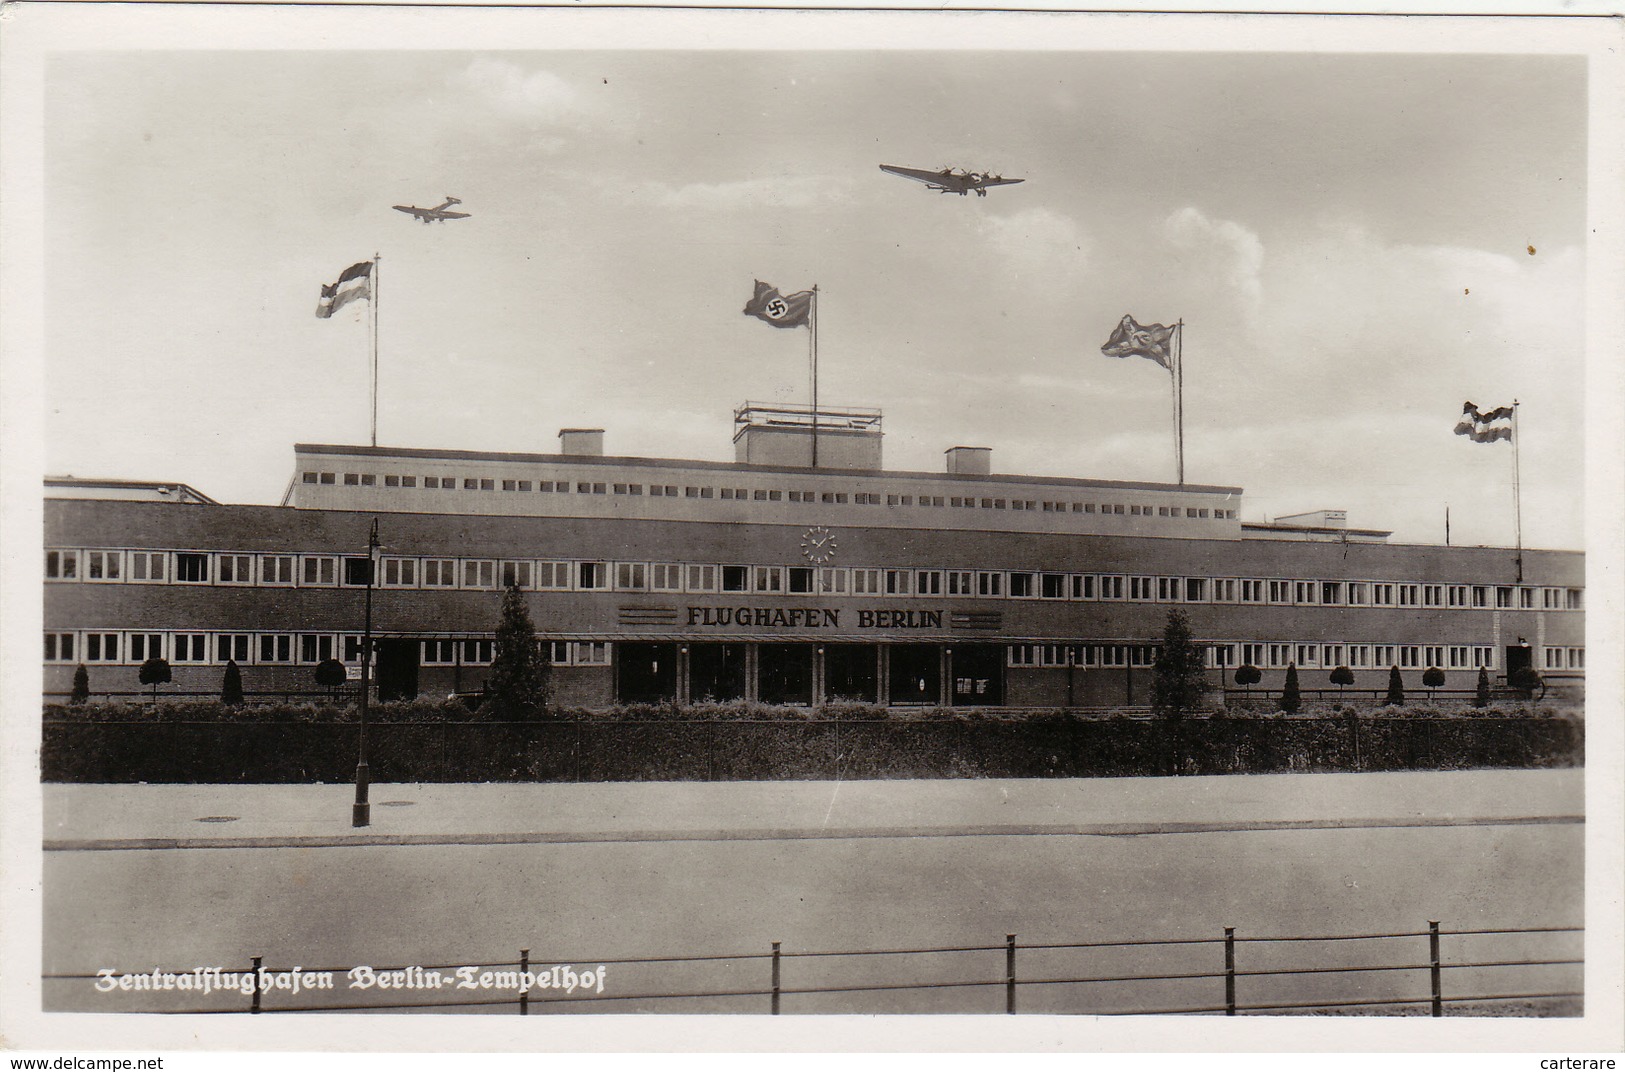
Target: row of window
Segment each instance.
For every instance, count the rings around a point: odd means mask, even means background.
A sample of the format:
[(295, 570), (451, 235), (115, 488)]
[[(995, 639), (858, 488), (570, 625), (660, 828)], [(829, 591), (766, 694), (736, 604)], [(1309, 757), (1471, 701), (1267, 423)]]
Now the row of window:
[[(313, 665), (335, 658), (359, 666), (362, 637), (353, 634), (111, 631), (48, 632), (44, 636), (45, 662), (136, 665), (160, 657), (176, 664)], [(1348, 667), (1352, 669), (1498, 669), (1492, 645), (1419, 645), (1271, 642), (1243, 643), (1202, 644), (1209, 669), (1249, 665), (1264, 669)], [(1159, 647), (1154, 644), (1097, 643), (1093, 644), (1016, 644), (1007, 646), (1007, 662), (1011, 667), (1151, 667)], [(420, 640), (420, 661), (423, 666), (486, 666), (495, 656), (493, 637), (445, 637)], [(543, 641), (554, 665), (609, 665), (611, 645), (605, 642)], [(1584, 670), (1584, 647), (1545, 647), (1542, 666), (1548, 670)]]
[[(378, 583), (387, 588), (491, 589), (513, 585), (525, 590), (548, 590), (954, 597), (1111, 601), (1540, 610), (1582, 610), (1582, 588), (1368, 581), (1181, 577), (1054, 572), (700, 564), (558, 560), (517, 560), (385, 556), (379, 560)], [(50, 580), (291, 586), (364, 586), (369, 576), (366, 557), (179, 551), (52, 550), (45, 553), (45, 575)]]
[[(348, 665), (360, 666), (363, 637), (355, 634), (114, 631), (45, 632), (44, 636), (44, 660), (49, 663), (73, 663), (139, 665), (154, 657), (179, 665), (223, 665), (230, 660), (242, 665), (275, 665), (312, 666), (336, 658)], [(492, 662), (495, 652), (493, 637), (460, 637), (420, 640), (420, 663), (425, 666), (485, 666)], [(554, 665), (609, 665), (609, 645), (602, 642), (543, 641)]]
[[(1301, 669), (1347, 667), (1351, 669), (1384, 669), (1395, 665), (1403, 669), (1436, 667), (1450, 670), (1497, 669), (1493, 647), (1481, 645), (1416, 645), (1267, 642), (1263, 643), (1213, 643), (1203, 645), (1206, 667), (1219, 668), (1250, 665), (1263, 669), (1283, 669), (1292, 664)], [(1009, 646), (1008, 661), (1009, 666), (1048, 667), (1151, 667), (1155, 662), (1157, 646), (1125, 644), (1022, 644)], [(1583, 669), (1583, 649), (1548, 648), (1548, 661), (1552, 652), (1580, 652), (1579, 663), (1558, 668)]]
[(987, 509), (1173, 518), (1237, 520), (1236, 509), (1144, 504), (1103, 503), (974, 496), (941, 496), (885, 493), (744, 488), (589, 481), (543, 480), (387, 474), (349, 473), (303, 471), (300, 480), (307, 485), (331, 485), (468, 491), (637, 496), (726, 500), (942, 508)]

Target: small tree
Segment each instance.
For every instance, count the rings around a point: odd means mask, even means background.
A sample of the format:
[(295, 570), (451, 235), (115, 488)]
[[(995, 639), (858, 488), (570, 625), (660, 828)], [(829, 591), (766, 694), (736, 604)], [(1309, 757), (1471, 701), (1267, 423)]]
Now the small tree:
[(1430, 705), (1436, 704), (1436, 689), (1444, 684), (1446, 679), (1444, 672), (1436, 667), (1430, 667), (1425, 670), (1423, 677), (1423, 683), (1430, 691)]
[(1486, 708), (1490, 702), (1490, 681), (1486, 668), (1480, 668), (1478, 675), (1476, 689), (1473, 704), (1474, 708)]
[(503, 597), (487, 688), (492, 714), (499, 719), (520, 720), (534, 718), (545, 705), (550, 665), (542, 655), (524, 598), (517, 585), (510, 585)]
[(1398, 666), (1391, 666), (1388, 688), (1384, 701), (1384, 706), (1404, 706), (1405, 700), (1402, 677)]
[(1295, 714), (1301, 709), (1301, 695), (1298, 674), (1294, 663), (1290, 663), (1287, 669), (1280, 704), (1280, 709), (1287, 714)]
[(1260, 669), (1248, 664), (1237, 668), (1234, 674), (1234, 680), (1236, 684), (1243, 686), (1250, 701), (1250, 687), (1260, 682), (1262, 676)]
[(348, 679), (347, 672), (342, 662), (336, 659), (329, 659), (321, 662), (315, 667), (314, 676), (318, 686), (328, 689), (330, 698), (336, 698), (336, 691), (345, 684)]
[(1165, 626), (1163, 639), (1154, 664), (1153, 689), (1153, 712), (1164, 717), (1177, 719), (1199, 708), (1205, 683), (1202, 650), (1193, 642), (1187, 618), (1181, 611), (1169, 611)]
[(77, 667), (74, 674), (69, 702), (72, 705), (80, 705), (86, 703), (89, 698), (89, 686), (88, 671), (85, 665), (81, 663)]
[(224, 672), (221, 695), (221, 701), (224, 705), (233, 707), (240, 706), (244, 703), (244, 696), (240, 669), (234, 660), (228, 659)]
[(1346, 666), (1338, 666), (1331, 672), (1330, 681), (1339, 687), (1339, 703), (1342, 703), (1344, 686), (1354, 684), (1354, 677), (1350, 668)]
[(1539, 699), (1543, 699), (1545, 694), (1545, 682), (1539, 673), (1531, 667), (1523, 667), (1510, 673), (1508, 682), (1512, 687), (1525, 693), (1527, 699), (1533, 703), (1537, 698), (1534, 694), (1535, 689), (1540, 689), (1540, 695)]
[(155, 657), (144, 662), (139, 669), (138, 678), (139, 682), (144, 685), (151, 685), (153, 689), (153, 699), (156, 700), (157, 685), (171, 683), (172, 677), (170, 665), (167, 660)]

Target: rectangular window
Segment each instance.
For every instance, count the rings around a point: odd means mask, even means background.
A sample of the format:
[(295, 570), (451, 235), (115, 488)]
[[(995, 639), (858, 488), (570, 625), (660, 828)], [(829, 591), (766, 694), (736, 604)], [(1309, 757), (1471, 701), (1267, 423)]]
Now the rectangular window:
[(647, 566), (643, 563), (633, 563), (621, 562), (616, 564), (616, 589), (621, 590), (641, 591), (647, 589)]
[(334, 637), (326, 634), (301, 634), (299, 638), (300, 662), (309, 665), (314, 665), (332, 659), (334, 655)]
[(1240, 601), (1251, 603), (1261, 603), (1266, 602), (1266, 594), (1265, 585), (1262, 580), (1244, 579), (1240, 581)]
[(216, 661), (222, 663), (233, 661), (243, 664), (249, 662), (251, 646), (251, 634), (221, 634), (216, 637)]
[(492, 560), (464, 560), (462, 564), (462, 587), (466, 589), (485, 589), (495, 587), (496, 571), (496, 563)]
[(917, 570), (914, 575), (914, 590), (917, 595), (926, 596), (939, 596), (943, 594), (943, 572), (934, 570)]
[(451, 559), (423, 559), (421, 563), (422, 584), (426, 587), (456, 587), (456, 561)]
[(1565, 609), (1578, 611), (1583, 609), (1583, 590), (1576, 588), (1570, 588), (1565, 591)]
[(1225, 603), (1235, 603), (1237, 598), (1237, 580), (1228, 578), (1214, 578), (1212, 582), (1212, 598), (1214, 602)]
[(205, 663), (209, 661), (207, 640), (209, 635), (202, 633), (175, 633), (173, 639), (171, 661), (175, 663)]
[(974, 587), (974, 576), (972, 571), (948, 571), (945, 576), (947, 590), (947, 594), (951, 596), (970, 596), (975, 594)]
[(1185, 602), (1205, 602), (1207, 593), (1205, 580), (1201, 578), (1184, 578), (1184, 595)]
[(1515, 589), (1510, 586), (1497, 586), (1495, 590), (1495, 606), (1499, 609), (1514, 609)]
[(536, 585), (538, 589), (551, 590), (569, 590), (572, 571), (570, 562), (563, 561), (542, 561), (536, 563)]
[(1398, 647), (1399, 660), (1398, 664), (1402, 669), (1415, 668), (1421, 666), (1421, 647), (1417, 645), (1402, 645)]
[(486, 638), (475, 639), (472, 638), (461, 640), (461, 660), (463, 665), (476, 666), (490, 665), (494, 658), (494, 640)]
[(1471, 607), (1483, 609), (1490, 607), (1491, 591), (1489, 586), (1476, 585), (1471, 588)]
[(1370, 585), (1366, 582), (1356, 582), (1352, 581), (1347, 583), (1346, 588), (1347, 603), (1352, 606), (1362, 606), (1370, 603)]
[(787, 590), (794, 594), (809, 594), (813, 592), (814, 586), (814, 571), (812, 567), (788, 567), (787, 572)]
[(574, 661), (576, 665), (610, 665), (610, 645), (606, 642), (575, 642), (574, 647)]
[[(1544, 651), (1544, 668), (1550, 670), (1559, 670), (1564, 669), (1565, 656), (1564, 649), (1555, 647), (1546, 647)], [(48, 651), (49, 649), (49, 636), (48, 639)]]
[(261, 555), (259, 559), (260, 583), (269, 585), (282, 584), (290, 585), (294, 583), (294, 555)]
[(1392, 606), (1396, 604), (1396, 585), (1389, 583), (1373, 583), (1371, 587), (1371, 604), (1379, 606)]
[(460, 654), (457, 641), (446, 639), (433, 639), (422, 641), (422, 664), (427, 665), (456, 665)]
[(1320, 586), (1320, 595), (1319, 602), (1328, 605), (1338, 605), (1344, 603), (1342, 582), (1332, 581), (1321, 581)]
[(657, 563), (650, 566), (650, 590), (675, 592), (682, 590), (682, 568), (679, 564)]
[(910, 595), (910, 574), (909, 570), (887, 569), (884, 576), (885, 586), (885, 593), (889, 595)]
[(501, 562), (501, 583), (504, 588), (517, 587), (523, 590), (529, 590), (533, 584), (533, 564), (528, 561), (517, 561), (510, 560)]
[(1567, 649), (1568, 661), (1567, 668), (1571, 670), (1584, 670), (1585, 666), (1585, 649), (1577, 647)]
[(1096, 579), (1094, 575), (1086, 574), (1071, 574), (1069, 584), (1069, 598), (1073, 600), (1096, 600)]
[(1039, 597), (1046, 599), (1065, 599), (1068, 595), (1067, 575), (1044, 573), (1039, 576)]
[(578, 582), (577, 587), (582, 590), (593, 590), (609, 588), (608, 567), (606, 562), (583, 562), (578, 564)]
[(1517, 589), (1518, 605), (1518, 609), (1533, 609), (1535, 605), (1535, 590), (1528, 587), (1521, 587)]
[(1435, 584), (1421, 585), (1422, 590), (1423, 606), (1435, 607), (1445, 605), (1445, 593), (1444, 586)]
[(364, 587), (371, 583), (373, 574), (371, 558), (363, 557), (346, 557), (344, 561), (344, 585), (358, 587)]
[(716, 576), (717, 568), (713, 565), (687, 565), (686, 570), (686, 590), (690, 592), (712, 592), (717, 590), (717, 580)]
[(331, 556), (304, 556), (302, 560), (301, 584), (319, 586), (336, 584), (337, 570), (337, 559)]
[(174, 581), (181, 583), (209, 583), (209, 556), (203, 553), (193, 552), (175, 552), (175, 562)]
[(84, 662), (117, 662), (119, 657), (119, 633), (108, 633), (86, 632), (84, 636)]
[(1294, 602), (1300, 605), (1312, 605), (1317, 603), (1318, 590), (1315, 582), (1309, 581), (1299, 581), (1294, 583)]
[(754, 591), (762, 593), (778, 593), (783, 591), (783, 568), (776, 566), (757, 566), (754, 570)]
[(849, 573), (846, 569), (825, 567), (818, 570), (818, 589), (821, 593), (845, 595), (849, 590)]
[(416, 588), (418, 584), (418, 559), (384, 559), (384, 588)]
[(1423, 646), (1422, 660), (1425, 667), (1432, 668), (1440, 668), (1445, 665), (1444, 654), (1444, 647), (1435, 645)]
[(286, 634), (260, 634), (259, 639), (259, 651), (258, 662), (263, 663), (291, 663), (293, 659), (293, 636)]
[(1464, 669), (1468, 667), (1469, 663), (1468, 647), (1464, 645), (1454, 645), (1447, 648), (1447, 664), (1450, 669)]
[(1316, 644), (1296, 644), (1294, 657), (1299, 667), (1313, 667), (1319, 665), (1320, 646)]
[(164, 581), (166, 577), (166, 552), (133, 551), (129, 553), (130, 579), (137, 581)]
[(253, 583), (252, 556), (221, 553), (216, 558), (216, 570), (217, 582), (224, 585), (248, 585)]
[(1368, 668), (1372, 666), (1372, 654), (1371, 645), (1348, 645), (1348, 665), (1352, 668)]
[(547, 641), (550, 662), (554, 665), (568, 665), (570, 656), (570, 644), (566, 641)]
[(1469, 605), (1469, 590), (1467, 585), (1448, 585), (1447, 590), (1447, 606), (1454, 608), (1461, 608)]
[(1269, 643), (1268, 648), (1268, 665), (1273, 668), (1283, 668), (1292, 662), (1292, 646), (1284, 643)]
[(748, 591), (749, 572), (747, 567), (740, 565), (724, 565), (721, 569), (721, 591), (726, 592), (744, 592)]
[(129, 658), (132, 663), (143, 663), (150, 659), (164, 658), (165, 648), (162, 634), (154, 633), (131, 633), (126, 636)]
[(882, 575), (880, 570), (864, 568), (851, 570), (852, 592), (857, 595), (877, 595), (882, 594)]
[(1008, 593), (1011, 598), (1034, 598), (1038, 595), (1037, 580), (1037, 573), (1024, 572), (1012, 572), (1008, 574)]
[(122, 553), (117, 551), (93, 551), (86, 552), (86, 566), (85, 575), (87, 580), (96, 581), (121, 581)]
[(1269, 580), (1268, 585), (1268, 601), (1272, 604), (1289, 604), (1293, 602), (1292, 583), (1284, 580)]
[(1024, 666), (1037, 666), (1037, 645), (1023, 644), (1008, 646), (1008, 665), (1013, 667)]
[(1152, 601), (1155, 597), (1155, 589), (1154, 578), (1142, 576), (1129, 577), (1129, 599), (1139, 601)]
[(1125, 596), (1125, 578), (1119, 575), (1102, 575), (1099, 577), (1100, 595), (1101, 600), (1123, 600)]
[(1344, 665), (1344, 644), (1323, 644), (1321, 648), (1321, 666), (1334, 668)]

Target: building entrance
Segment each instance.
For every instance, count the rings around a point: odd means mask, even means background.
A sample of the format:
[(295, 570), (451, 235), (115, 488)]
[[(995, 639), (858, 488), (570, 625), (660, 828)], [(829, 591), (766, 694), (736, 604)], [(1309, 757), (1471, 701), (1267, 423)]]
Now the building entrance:
[(662, 643), (623, 643), (617, 645), (615, 655), (617, 701), (623, 703), (661, 703), (675, 700), (677, 692), (677, 645)]
[(878, 646), (868, 644), (829, 644), (824, 647), (824, 700), (830, 703), (878, 703)]
[(898, 644), (889, 646), (889, 703), (896, 705), (909, 704), (936, 704), (940, 702), (941, 672), (941, 650), (937, 645), (919, 644)]
[(952, 685), (950, 702), (954, 706), (999, 706), (1003, 704), (1004, 649), (997, 645), (955, 645), (951, 650)]
[(744, 699), (746, 684), (746, 647), (742, 644), (701, 644), (689, 645), (689, 699), (694, 702), (724, 702)]
[(378, 700), (384, 702), (416, 699), (418, 692), (419, 642), (415, 640), (397, 639), (381, 639), (376, 641), (376, 655), (373, 672), (376, 679)]
[(758, 697), (762, 703), (811, 705), (813, 697), (813, 660), (814, 644), (762, 644), (757, 648)]

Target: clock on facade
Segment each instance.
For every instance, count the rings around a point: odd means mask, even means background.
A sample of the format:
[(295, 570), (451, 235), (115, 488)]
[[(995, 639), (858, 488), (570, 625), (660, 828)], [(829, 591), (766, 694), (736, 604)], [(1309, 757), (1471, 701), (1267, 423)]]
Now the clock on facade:
[(801, 553), (812, 564), (823, 564), (833, 559), (838, 546), (834, 534), (828, 529), (822, 526), (812, 526), (803, 533), (801, 541)]

